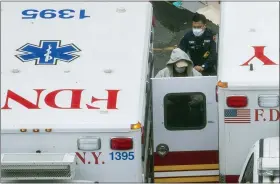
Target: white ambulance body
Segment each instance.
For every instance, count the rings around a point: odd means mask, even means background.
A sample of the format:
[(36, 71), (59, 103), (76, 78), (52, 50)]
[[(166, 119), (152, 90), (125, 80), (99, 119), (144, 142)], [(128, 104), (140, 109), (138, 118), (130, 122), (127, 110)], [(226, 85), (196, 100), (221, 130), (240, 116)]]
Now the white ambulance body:
[(242, 168), (240, 176), (238, 181), (241, 183), (279, 183), (279, 136), (277, 137), (273, 137), (261, 139), (255, 143), (251, 149), (250, 150), (245, 163)]
[[(219, 132), (219, 151), (220, 173), (224, 178), (226, 182), (236, 182), (239, 176), (247, 155), (252, 147), (257, 141), (260, 145), (260, 150), (259, 157), (264, 157), (264, 150), (263, 146), (267, 148), (266, 142), (262, 138), (275, 137), (279, 137), (279, 2), (221, 2), (221, 26), (219, 35), (219, 39), (218, 94)], [(254, 177), (254, 182), (262, 182), (262, 178)], [(279, 158), (279, 151), (273, 154)], [(257, 154), (254, 158), (258, 158)], [(249, 172), (250, 168), (245, 172)]]
[(142, 165), (141, 130), (147, 118), (146, 100), (148, 95), (146, 91), (146, 79), (150, 77), (150, 64), (149, 60), (151, 48), (150, 40), (152, 21), (152, 5), (148, 2), (14, 2), (2, 2), (1, 11), (1, 131), (1, 172), (2, 180), (63, 180), (101, 182), (142, 182), (146, 166)]
[[(254, 175), (254, 182), (270, 181), (277, 182), (277, 171), (279, 177), (279, 153), (278, 148), (279, 138), (279, 2), (221, 2), (221, 20), (219, 38), (218, 76), (212, 76), (177, 78), (152, 78), (153, 99), (154, 155), (154, 182), (159, 183), (166, 182), (170, 183), (177, 182), (199, 182), (203, 183), (212, 182), (237, 182), (240, 175), (240, 182), (251, 182), (250, 176)], [(199, 107), (190, 107), (182, 105), (182, 100), (193, 95), (201, 96), (203, 100)], [(253, 168), (250, 158), (255, 151)], [(267, 175), (274, 171), (274, 180)], [(259, 171), (263, 172), (259, 176)]]

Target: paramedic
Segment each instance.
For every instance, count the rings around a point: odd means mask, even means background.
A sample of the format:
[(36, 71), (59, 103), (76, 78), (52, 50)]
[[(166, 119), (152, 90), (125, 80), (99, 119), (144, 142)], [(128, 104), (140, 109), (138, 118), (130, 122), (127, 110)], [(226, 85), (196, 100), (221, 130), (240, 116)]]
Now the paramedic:
[[(200, 73), (193, 68), (193, 62), (191, 61), (189, 56), (183, 51), (179, 48), (176, 48), (172, 51), (170, 59), (167, 63), (165, 68), (159, 71), (155, 77), (156, 78), (175, 77), (181, 77), (198, 76), (202, 76), (201, 73)], [(191, 106), (195, 106), (199, 105), (202, 101), (201, 96), (193, 95), (192, 95), (190, 99), (187, 100), (189, 105)], [(180, 103), (175, 100), (169, 99), (171, 104), (178, 104)], [(183, 103), (182, 99), (181, 102)]]
[(192, 60), (194, 64), (194, 68), (203, 75), (216, 75), (217, 52), (216, 51), (216, 43), (214, 40), (215, 35), (214, 34), (210, 29), (206, 28), (206, 17), (203, 15), (196, 13), (193, 18), (192, 27), (192, 31), (187, 32), (183, 38), (181, 40), (178, 47), (190, 55), (191, 59)]

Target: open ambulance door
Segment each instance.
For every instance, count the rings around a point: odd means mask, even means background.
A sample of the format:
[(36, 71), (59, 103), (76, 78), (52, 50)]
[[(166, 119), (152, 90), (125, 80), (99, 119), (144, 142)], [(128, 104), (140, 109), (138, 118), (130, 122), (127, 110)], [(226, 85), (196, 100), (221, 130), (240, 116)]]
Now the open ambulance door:
[(216, 90), (217, 76), (204, 76), (202, 77), (164, 78), (152, 78), (152, 85), (153, 121), (154, 167), (154, 182), (157, 183), (167, 182), (171, 183), (180, 182), (200, 182), (204, 183), (209, 182), (219, 182), (218, 131), (218, 118), (216, 96)]

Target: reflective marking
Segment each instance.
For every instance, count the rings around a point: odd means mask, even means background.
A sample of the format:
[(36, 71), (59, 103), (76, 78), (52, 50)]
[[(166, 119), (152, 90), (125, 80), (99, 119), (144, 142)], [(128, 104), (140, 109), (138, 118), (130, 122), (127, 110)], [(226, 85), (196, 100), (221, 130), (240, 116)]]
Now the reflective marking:
[(175, 172), (177, 171), (173, 172), (155, 172), (155, 176), (156, 178), (169, 177), (175, 177), (192, 176), (211, 176), (215, 175), (219, 176), (219, 170), (205, 170), (203, 171), (183, 171)]
[(175, 171), (198, 170), (214, 170), (219, 169), (219, 164), (200, 164), (196, 165), (178, 165), (162, 166), (155, 166), (154, 169), (155, 172), (160, 171)]
[(155, 183), (178, 183), (195, 182), (219, 182), (219, 176), (207, 176), (203, 177), (183, 177), (177, 178), (179, 177), (175, 178), (156, 178), (154, 179)]

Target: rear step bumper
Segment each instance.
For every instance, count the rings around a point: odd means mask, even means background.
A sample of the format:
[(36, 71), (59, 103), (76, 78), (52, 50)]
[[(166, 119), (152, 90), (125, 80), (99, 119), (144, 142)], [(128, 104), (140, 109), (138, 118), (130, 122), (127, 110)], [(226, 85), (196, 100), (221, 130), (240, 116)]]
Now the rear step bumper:
[(64, 180), (72, 180), (75, 176), (76, 153), (5, 153), (1, 155), (1, 180), (11, 181), (28, 180), (57, 180), (55, 181)]

